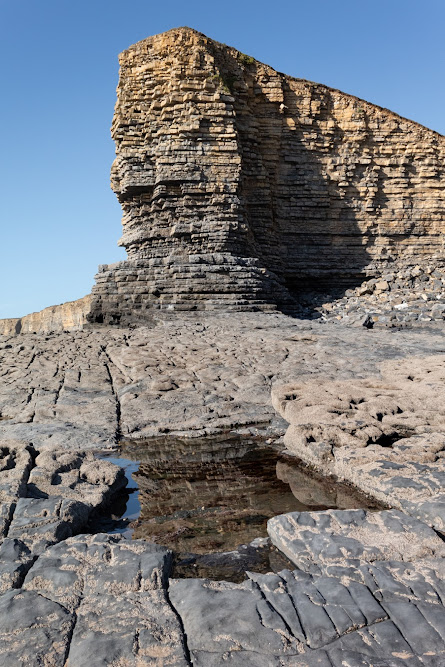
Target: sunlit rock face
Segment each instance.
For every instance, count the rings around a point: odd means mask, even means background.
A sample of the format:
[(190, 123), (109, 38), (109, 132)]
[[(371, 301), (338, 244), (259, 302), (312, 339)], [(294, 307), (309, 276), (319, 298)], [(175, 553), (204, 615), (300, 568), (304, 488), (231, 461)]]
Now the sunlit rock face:
[(324, 86), (286, 76), (228, 46), (220, 44), (189, 28), (179, 28), (138, 42), (120, 55), (120, 76), (112, 132), (117, 154), (112, 170), (112, 186), (123, 208), (123, 232), (120, 243), (127, 251), (129, 260), (100, 268), (93, 294), (91, 321), (122, 321), (143, 316), (152, 309), (207, 310), (291, 309), (298, 300), (298, 292), (311, 285), (350, 286), (396, 265), (440, 262), (443, 255), (444, 207), (439, 195), (444, 186), (444, 137), (389, 111)]

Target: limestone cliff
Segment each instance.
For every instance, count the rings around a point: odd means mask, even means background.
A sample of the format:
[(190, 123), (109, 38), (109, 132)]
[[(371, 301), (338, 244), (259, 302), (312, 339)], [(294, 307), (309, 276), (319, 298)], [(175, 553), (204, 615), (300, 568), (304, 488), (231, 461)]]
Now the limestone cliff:
[(443, 203), (445, 138), (432, 130), (357, 98), (319, 84), (287, 76), (230, 47), (220, 44), (189, 28), (179, 28), (138, 42), (120, 55), (120, 74), (112, 133), (117, 148), (110, 181), (123, 209), (123, 232), (120, 243), (129, 253), (126, 261), (99, 267), (90, 302), (82, 300), (74, 322), (58, 308), (2, 324), (4, 330), (43, 330), (84, 325), (84, 321), (116, 323), (143, 319), (155, 309), (182, 310), (295, 310), (305, 291), (317, 289), (327, 292), (359, 285), (364, 280), (407, 270), (442, 276), (444, 268), (445, 211)]
[(312, 283), (334, 286), (358, 284), (367, 276), (377, 275), (390, 265), (410, 265), (443, 259), (444, 211), (443, 203), (445, 138), (393, 113), (326, 86), (286, 76), (244, 54), (188, 28), (178, 28), (137, 43), (120, 55), (121, 71), (112, 130), (117, 155), (112, 170), (112, 186), (123, 208), (123, 233), (120, 243), (127, 249), (128, 261), (101, 267), (93, 293), (92, 321), (117, 321), (142, 314), (149, 308), (191, 309), (292, 307), (296, 293)]
[(87, 322), (87, 316), (91, 308), (91, 295), (87, 295), (81, 299), (59, 305), (46, 308), (41, 311), (30, 314), (20, 318), (12, 318), (0, 320), (0, 335), (12, 335), (22, 333), (43, 333), (53, 331), (58, 331), (67, 330), (71, 331), (83, 328)]

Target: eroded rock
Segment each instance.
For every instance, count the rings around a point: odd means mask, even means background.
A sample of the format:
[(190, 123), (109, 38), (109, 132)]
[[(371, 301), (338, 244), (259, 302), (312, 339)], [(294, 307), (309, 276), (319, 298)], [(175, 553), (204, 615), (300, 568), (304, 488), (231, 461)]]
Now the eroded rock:
[(310, 572), (319, 571), (319, 564), (332, 563), (342, 565), (345, 561), (354, 559), (368, 562), (389, 560), (406, 561), (436, 557), (445, 558), (445, 545), (442, 539), (430, 528), (425, 524), (396, 510), (373, 512), (362, 510), (327, 510), (322, 512), (294, 512), (275, 517), (268, 521), (268, 531), (273, 543), (291, 559), (299, 569)]
[(0, 665), (20, 664), (85, 665), (123, 664), (128, 665), (188, 665), (179, 621), (169, 602), (165, 587), (170, 564), (170, 553), (164, 548), (139, 542), (131, 542), (104, 535), (100, 536), (81, 536), (67, 540), (53, 547), (40, 556), (27, 575), (23, 588), (0, 596)]
[(443, 604), (443, 559), (411, 563), (387, 562), (365, 563), (358, 567), (356, 561), (345, 561), (343, 566), (328, 564), (320, 574), (313, 575), (297, 570), (292, 572), (284, 570), (277, 575), (250, 574), (250, 581), (238, 584), (205, 580), (173, 580), (170, 585), (170, 598), (182, 617), (192, 660), (199, 665), (283, 665), (324, 665), (337, 667), (379, 664), (401, 667), (406, 664), (417, 665), (438, 665), (445, 655), (441, 629), (445, 616)]
[(285, 435), (286, 447), (301, 458), (326, 474), (334, 475), (351, 483), (373, 497), (412, 514), (440, 530), (445, 528), (443, 485), (445, 481), (445, 421), (443, 384), (445, 361), (444, 356), (384, 362), (381, 367), (381, 378), (336, 382), (307, 381), (272, 388), (273, 406), (291, 423)]

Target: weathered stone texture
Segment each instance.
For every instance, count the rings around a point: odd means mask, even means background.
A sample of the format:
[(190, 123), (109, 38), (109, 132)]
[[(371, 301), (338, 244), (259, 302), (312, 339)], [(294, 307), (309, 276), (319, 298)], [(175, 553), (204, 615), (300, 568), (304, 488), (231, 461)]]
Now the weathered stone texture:
[(165, 588), (167, 575), (170, 567), (171, 554), (164, 548), (139, 542), (122, 541), (111, 536), (99, 535), (73, 538), (55, 546), (40, 557), (27, 575), (23, 588), (17, 591), (12, 590), (0, 597), (0, 665), (41, 665), (81, 667), (87, 664), (96, 667), (104, 665), (126, 665), (135, 667), (145, 665), (174, 665), (180, 667), (187, 665), (180, 623), (168, 600)]
[[(149, 319), (154, 310), (276, 310), (311, 314), (316, 307), (325, 318), (352, 320), (358, 298), (369, 291), (369, 282), (357, 292), (351, 290), (370, 278), (381, 282), (366, 310), (377, 311), (370, 319), (386, 324), (442, 318), (443, 297), (436, 290), (444, 274), (445, 213), (443, 204), (445, 141), (441, 135), (387, 110), (328, 87), (282, 74), (233, 48), (218, 43), (189, 28), (180, 28), (140, 41), (121, 54), (118, 96), (111, 130), (117, 149), (110, 182), (123, 208), (123, 232), (120, 243), (128, 252), (128, 260), (100, 267), (91, 296), (23, 317), (0, 321), (0, 334), (42, 332), (81, 328), (88, 322), (123, 324)], [(423, 286), (415, 287), (419, 297), (410, 312), (397, 308), (411, 295), (413, 267), (437, 279), (427, 306), (419, 299)], [(349, 287), (348, 303), (329, 303)], [(326, 294), (327, 309), (314, 292)]]
[(248, 309), (292, 306), (291, 292), (305, 289), (314, 279), (336, 287), (380, 272), (390, 264), (407, 265), (443, 258), (444, 209), (440, 194), (444, 184), (444, 137), (391, 112), (322, 85), (286, 76), (230, 47), (215, 42), (192, 29), (180, 28), (139, 42), (121, 54), (118, 96), (112, 128), (117, 156), (112, 169), (112, 186), (123, 206), (123, 234), (120, 243), (128, 252), (128, 261), (99, 269), (90, 319), (116, 321), (144, 315), (147, 308), (204, 309)]
[(329, 510), (321, 512), (294, 512), (274, 517), (268, 521), (268, 531), (273, 543), (295, 563), (299, 569), (310, 572), (319, 572), (319, 568), (324, 565), (344, 565), (347, 559), (366, 562), (381, 561), (410, 561), (445, 556), (445, 545), (440, 537), (424, 523), (396, 510), (373, 512), (357, 509), (351, 510)]
[[(443, 333), (439, 325), (420, 331), (379, 331), (303, 322), (279, 314), (241, 313), (158, 317), (153, 327), (121, 328), (3, 338), (0, 343), (0, 517), (0, 665), (100, 666), (189, 665), (203, 666), (308, 667), (438, 667), (444, 664), (445, 611), (443, 540), (428, 526), (443, 530), (445, 514), (444, 482)], [(161, 546), (109, 535), (77, 535), (89, 528), (88, 520), (122, 481), (122, 473), (108, 461), (94, 459), (85, 449), (109, 447), (122, 434), (136, 437), (165, 433), (164, 457), (172, 456), (179, 468), (182, 460), (169, 441), (173, 433), (208, 434), (232, 428), (247, 434), (268, 421), (267, 432), (276, 439), (285, 425), (270, 405), (271, 383), (277, 408), (310, 438), (296, 442), (296, 453), (326, 452), (321, 443), (331, 446), (331, 456), (312, 459), (321, 472), (350, 472), (349, 480), (398, 509), (373, 513), (347, 510), (293, 514), (273, 518), (268, 532), (298, 567), (273, 574), (251, 574), (240, 584), (199, 579), (171, 579), (171, 554)], [(179, 443), (198, 451), (199, 440)], [(151, 442), (146, 455), (158, 457)], [(291, 377), (299, 380), (283, 388)]]
[(353, 484), (369, 495), (392, 506), (405, 511), (441, 531), (445, 530), (444, 458), (445, 444), (445, 416), (442, 397), (445, 368), (445, 356), (437, 355), (432, 357), (388, 361), (381, 364), (381, 378), (346, 381), (323, 382), (311, 380), (273, 387), (272, 400), (274, 407), (290, 424), (284, 438), (287, 448), (307, 463), (326, 473)]
[(324, 566), (315, 576), (298, 569), (292, 572), (284, 570), (275, 575), (248, 573), (249, 579), (241, 584), (195, 579), (172, 580), (169, 589), (170, 599), (182, 618), (193, 665), (201, 667), (218, 667), (228, 664), (235, 666), (268, 667), (298, 666), (305, 667), (395, 667), (428, 665), (434, 667), (442, 664), (445, 656), (442, 635), (445, 616), (443, 605), (443, 559), (405, 563), (394, 561), (360, 562), (346, 559), (344, 563)]

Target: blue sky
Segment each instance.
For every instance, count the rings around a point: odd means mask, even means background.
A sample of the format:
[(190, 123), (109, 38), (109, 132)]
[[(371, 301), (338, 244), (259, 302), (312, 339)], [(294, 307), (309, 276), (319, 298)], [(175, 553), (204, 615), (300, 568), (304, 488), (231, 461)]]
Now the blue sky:
[(118, 53), (142, 38), (185, 24), (217, 40), (232, 45), (283, 72), (329, 85), (393, 110), (445, 134), (445, 38), (445, 0), (286, 0), (274, 3), (249, 0), (155, 0), (0, 0), (0, 36), (2, 95), (0, 114), (2, 145), (0, 164), (0, 215), (2, 235), (0, 270), (0, 317), (15, 317), (85, 295), (90, 291), (98, 264), (125, 259), (125, 253), (115, 245), (121, 233), (119, 205), (109, 187), (109, 171), (115, 153), (109, 133), (118, 78)]

